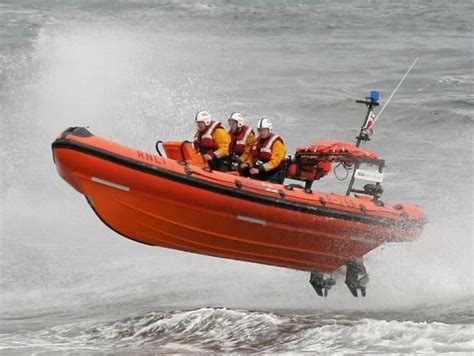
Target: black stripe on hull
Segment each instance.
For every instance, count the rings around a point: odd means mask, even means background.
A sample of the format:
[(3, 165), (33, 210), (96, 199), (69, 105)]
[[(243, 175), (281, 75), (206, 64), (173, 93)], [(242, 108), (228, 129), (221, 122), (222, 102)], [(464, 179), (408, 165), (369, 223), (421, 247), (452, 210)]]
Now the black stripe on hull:
[(347, 211), (302, 203), (281, 198), (275, 198), (215, 183), (197, 178), (190, 175), (181, 174), (173, 171), (151, 165), (99, 148), (78, 142), (60, 138), (52, 143), (52, 149), (69, 149), (91, 155), (123, 166), (166, 179), (218, 193), (258, 203), (285, 209), (327, 217), (346, 220), (368, 224), (378, 225), (382, 225), (393, 228), (411, 229), (423, 226), (425, 222), (418, 220), (401, 220), (383, 217), (359, 214)]

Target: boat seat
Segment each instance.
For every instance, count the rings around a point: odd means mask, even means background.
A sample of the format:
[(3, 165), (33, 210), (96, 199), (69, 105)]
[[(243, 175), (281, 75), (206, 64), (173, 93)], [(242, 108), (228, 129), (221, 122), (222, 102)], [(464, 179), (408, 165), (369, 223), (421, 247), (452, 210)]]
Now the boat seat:
[(207, 163), (202, 155), (195, 150), (192, 143), (187, 141), (168, 141), (163, 143), (163, 147), (168, 158), (178, 161), (185, 161), (190, 164), (201, 167), (206, 167)]

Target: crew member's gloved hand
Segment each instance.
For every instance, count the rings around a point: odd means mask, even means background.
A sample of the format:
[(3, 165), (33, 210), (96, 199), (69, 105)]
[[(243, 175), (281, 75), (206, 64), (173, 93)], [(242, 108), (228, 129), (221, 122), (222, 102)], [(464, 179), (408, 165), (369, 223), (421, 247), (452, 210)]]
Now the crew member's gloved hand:
[(255, 175), (259, 173), (259, 169), (257, 168), (251, 168), (249, 172), (250, 172), (251, 175)]
[(232, 155), (231, 158), (232, 163), (234, 163), (240, 165), (242, 162), (240, 158), (241, 157), (239, 157), (236, 155)]
[(207, 154), (206, 155), (205, 153), (204, 158), (206, 161), (211, 161), (213, 159), (211, 155)]
[(249, 167), (249, 164), (247, 163), (241, 163), (240, 165), (240, 169), (245, 169)]

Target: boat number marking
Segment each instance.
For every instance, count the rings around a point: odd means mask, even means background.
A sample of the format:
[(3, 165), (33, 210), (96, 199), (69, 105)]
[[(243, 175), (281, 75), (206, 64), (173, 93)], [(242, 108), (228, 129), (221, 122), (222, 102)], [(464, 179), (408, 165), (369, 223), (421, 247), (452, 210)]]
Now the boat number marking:
[(126, 191), (130, 191), (130, 188), (126, 186), (122, 185), (112, 182), (100, 178), (94, 177), (93, 178), (92, 176), (91, 181), (105, 185), (118, 189)]
[(267, 221), (259, 219), (243, 215), (239, 215), (238, 214), (237, 219), (240, 220), (256, 224), (261, 224), (259, 225), (265, 226)]
[(356, 208), (358, 207), (353, 200), (354, 199), (339, 196), (335, 195), (325, 194), (324, 197), (328, 203), (345, 206), (348, 207)]
[(369, 181), (382, 183), (384, 177), (383, 173), (377, 172), (375, 171), (360, 168), (356, 170), (355, 175), (354, 177), (358, 179)]

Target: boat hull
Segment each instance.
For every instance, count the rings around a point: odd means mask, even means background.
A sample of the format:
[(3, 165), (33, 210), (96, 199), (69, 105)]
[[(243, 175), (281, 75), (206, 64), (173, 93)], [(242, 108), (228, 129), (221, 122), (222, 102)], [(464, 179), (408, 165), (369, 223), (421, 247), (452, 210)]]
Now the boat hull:
[[(414, 240), (421, 232), (424, 218), (421, 213), (417, 218), (399, 220), (390, 216), (373, 216), (362, 212), (352, 198), (334, 195), (310, 196), (312, 205), (298, 197), (304, 193), (291, 191), (279, 185), (264, 183), (217, 172), (211, 172), (122, 146), (95, 136), (83, 137), (70, 134), (61, 137), (53, 143), (54, 158), (58, 171), (63, 178), (87, 198), (90, 205), (105, 224), (121, 235), (146, 244), (213, 256), (309, 271), (333, 271), (353, 260), (359, 258), (385, 242)], [(329, 206), (340, 199), (340, 209)], [(370, 202), (362, 201), (369, 208)]]

